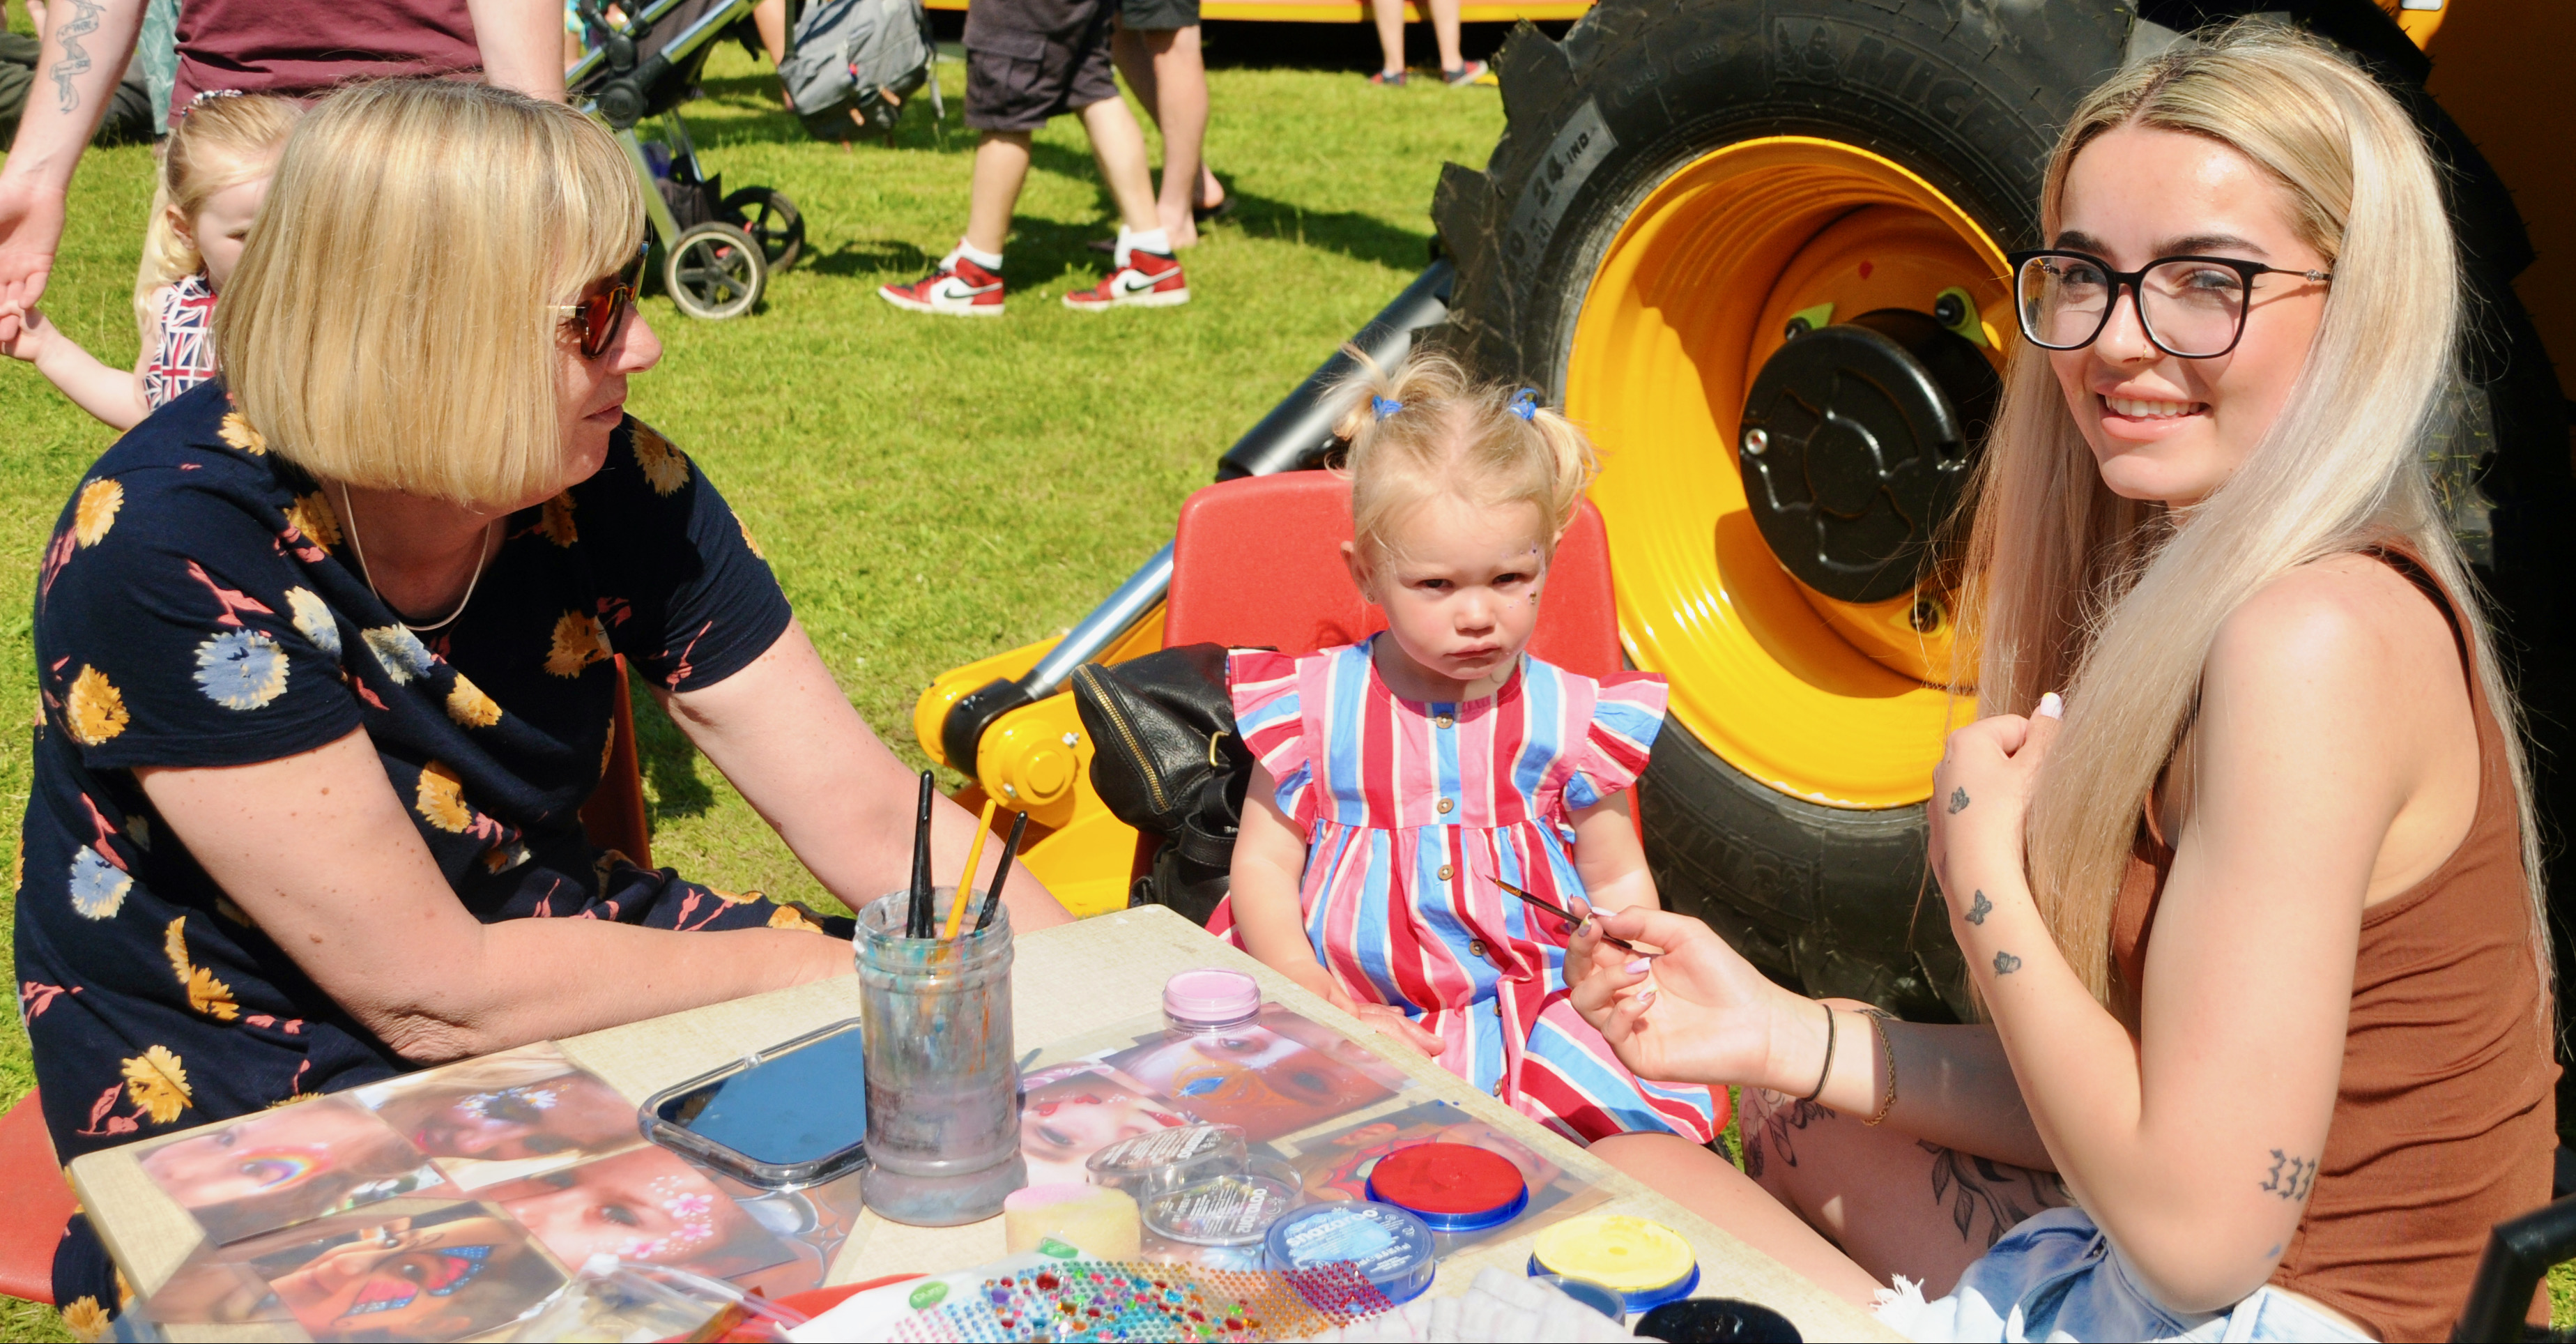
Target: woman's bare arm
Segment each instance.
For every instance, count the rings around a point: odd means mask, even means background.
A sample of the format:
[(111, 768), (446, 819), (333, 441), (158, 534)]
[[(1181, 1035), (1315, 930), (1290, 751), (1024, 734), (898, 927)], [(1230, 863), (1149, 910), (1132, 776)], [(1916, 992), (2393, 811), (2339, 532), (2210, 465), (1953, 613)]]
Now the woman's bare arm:
[(583, 1032), (851, 971), (847, 945), (806, 932), (767, 929), (681, 933), (593, 920), (516, 919), (485, 925), (468, 913), (440, 873), (363, 729), (325, 746), (278, 760), (236, 767), (137, 770), (143, 790), (164, 822), (209, 875), (316, 984), (360, 1023), (406, 1058), (426, 1064)]
[[(716, 765), (824, 885), (852, 909), (909, 884), (918, 777), (885, 747), (840, 691), (800, 624), (791, 623), (767, 651), (747, 667), (705, 689), (655, 694), (677, 725)], [(933, 831), (934, 877), (941, 884), (957, 881), (977, 819), (941, 796), (935, 800)], [(1017, 932), (1069, 922), (1071, 917), (1024, 867), (1015, 864), (1003, 896)], [(992, 843), (979, 862), (979, 878), (988, 882), (1002, 846)]]

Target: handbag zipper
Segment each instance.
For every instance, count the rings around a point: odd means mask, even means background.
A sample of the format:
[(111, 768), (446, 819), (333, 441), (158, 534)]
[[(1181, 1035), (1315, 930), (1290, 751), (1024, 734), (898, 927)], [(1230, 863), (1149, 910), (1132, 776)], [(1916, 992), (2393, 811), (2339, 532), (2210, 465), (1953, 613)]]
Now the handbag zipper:
[(1124, 713), (1114, 692), (1101, 686), (1097, 664), (1078, 665), (1072, 675), (1090, 689), (1133, 758), (1138, 762), (1157, 812), (1168, 816), (1171, 809), (1157, 770), (1150, 755), (1146, 752)]

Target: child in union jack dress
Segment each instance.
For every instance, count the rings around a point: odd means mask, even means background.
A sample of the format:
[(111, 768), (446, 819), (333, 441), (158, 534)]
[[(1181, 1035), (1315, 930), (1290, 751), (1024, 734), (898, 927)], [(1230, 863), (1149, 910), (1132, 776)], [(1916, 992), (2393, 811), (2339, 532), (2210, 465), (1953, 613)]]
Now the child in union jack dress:
[(1471, 382), (1455, 363), (1433, 354), (1380, 373), (1345, 425), (1355, 524), (1345, 554), (1359, 591), (1384, 612), (1389, 629), (1363, 642), (1302, 656), (1243, 650), (1229, 656), (1229, 686), (1240, 733), (1257, 758), (1231, 867), (1230, 895), (1209, 924), (1273, 967), (1533, 1118), (1581, 1142), (1659, 1132), (1704, 1145), (1727, 1123), (1725, 1091), (1637, 1080), (1570, 1004), (1562, 964), (1572, 927), (1502, 891), (1499, 880), (1574, 912), (1658, 903), (1625, 794), (1644, 768), (1666, 708), (1662, 678), (1632, 671), (1597, 682), (1526, 655), (1554, 550), (1593, 472), (1593, 453), (1579, 429), (1523, 393)]

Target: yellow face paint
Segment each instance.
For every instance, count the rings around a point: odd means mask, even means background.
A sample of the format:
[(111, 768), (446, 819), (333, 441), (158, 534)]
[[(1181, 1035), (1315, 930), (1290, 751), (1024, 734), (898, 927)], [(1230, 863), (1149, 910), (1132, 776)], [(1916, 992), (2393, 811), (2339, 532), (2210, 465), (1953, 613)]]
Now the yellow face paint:
[(1540, 1232), (1533, 1248), (1534, 1259), (1548, 1272), (1592, 1281), (1626, 1294), (1642, 1293), (1689, 1277), (1697, 1265), (1691, 1246), (1671, 1229), (1650, 1220), (1628, 1216), (1596, 1216), (1571, 1219)]

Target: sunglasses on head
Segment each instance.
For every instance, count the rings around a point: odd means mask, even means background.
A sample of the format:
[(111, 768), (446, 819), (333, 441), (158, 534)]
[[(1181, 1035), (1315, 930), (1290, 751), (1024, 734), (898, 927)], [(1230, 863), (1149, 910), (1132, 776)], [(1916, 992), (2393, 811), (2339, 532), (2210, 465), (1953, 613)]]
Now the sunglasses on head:
[(580, 325), (579, 350), (585, 359), (598, 359), (615, 341), (633, 307), (647, 257), (647, 246), (640, 246), (633, 259), (605, 281), (603, 286), (572, 304), (557, 305), (556, 310), (564, 320)]

